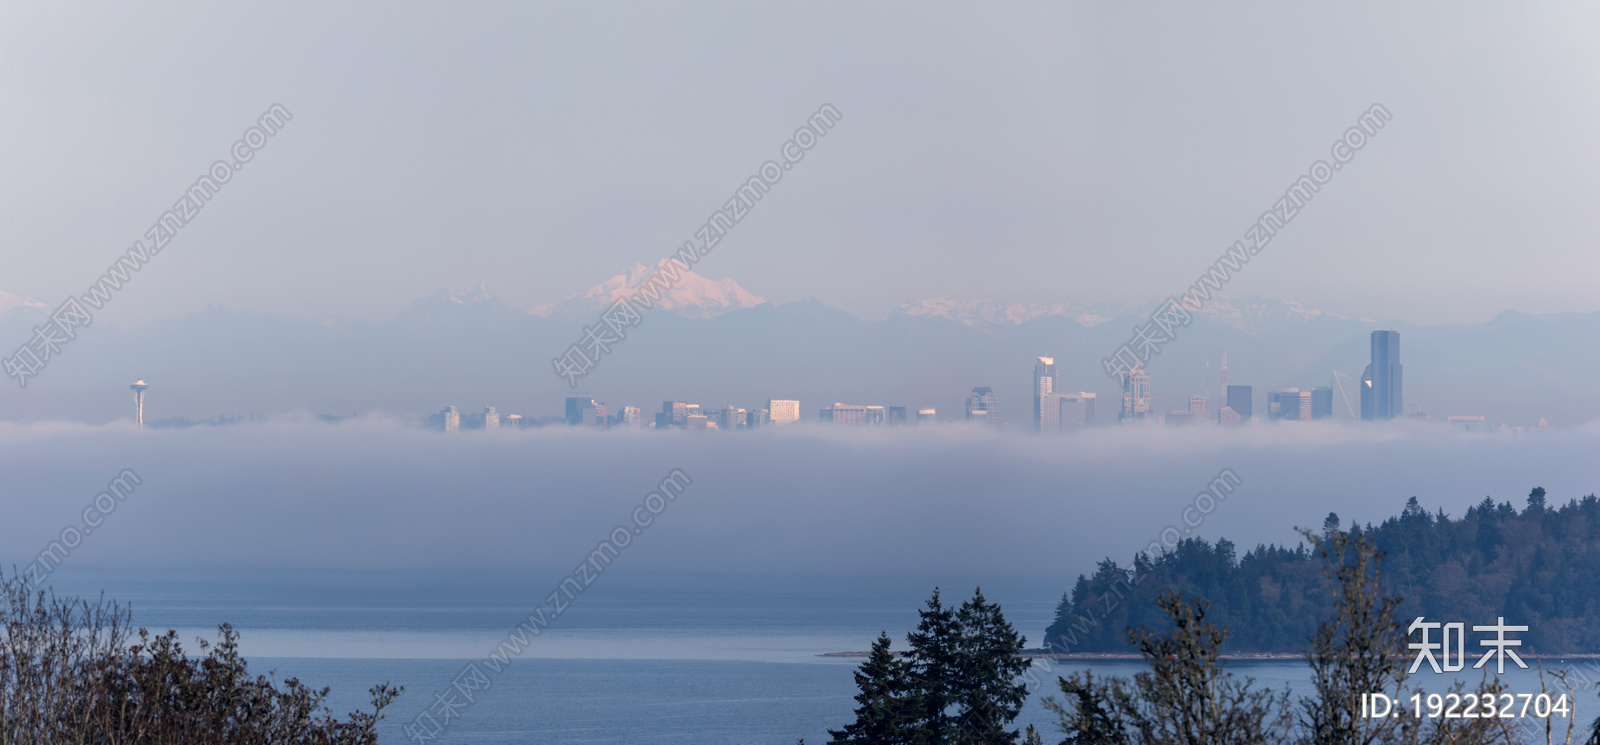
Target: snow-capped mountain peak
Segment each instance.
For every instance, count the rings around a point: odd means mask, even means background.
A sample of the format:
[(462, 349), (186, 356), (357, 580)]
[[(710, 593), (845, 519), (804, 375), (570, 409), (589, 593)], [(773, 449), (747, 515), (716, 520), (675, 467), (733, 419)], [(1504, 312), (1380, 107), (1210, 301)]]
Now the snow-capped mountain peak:
[[(730, 310), (753, 307), (766, 301), (744, 290), (732, 278), (714, 282), (680, 266), (677, 270), (678, 280), (663, 295), (659, 307), (681, 315), (696, 318), (710, 318)], [(547, 316), (572, 312), (586, 313), (603, 311), (620, 299), (629, 298), (653, 273), (653, 269), (636, 263), (625, 272), (612, 277), (585, 292), (571, 296), (559, 302), (540, 305), (528, 311), (532, 315)]]
[(0, 290), (0, 316), (19, 308), (27, 308), (48, 313), (52, 310), (48, 304), (31, 298), (14, 295)]

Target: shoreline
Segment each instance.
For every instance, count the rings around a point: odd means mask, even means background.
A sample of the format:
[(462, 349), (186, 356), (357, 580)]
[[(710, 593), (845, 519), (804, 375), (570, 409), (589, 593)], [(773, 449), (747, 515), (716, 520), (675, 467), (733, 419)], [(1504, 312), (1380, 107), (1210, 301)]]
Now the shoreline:
[[(1139, 661), (1144, 659), (1140, 653), (1079, 652), (1075, 653), (1052, 653), (1037, 649), (1024, 649), (1020, 656), (1031, 659), (1045, 659), (1071, 661), (1078, 660)], [(1219, 659), (1227, 661), (1264, 661), (1305, 660), (1305, 653), (1269, 652), (1243, 652), (1218, 655)], [(1524, 652), (1519, 655), (1528, 660), (1552, 661), (1595, 659), (1600, 659), (1600, 653), (1550, 654), (1541, 655)], [(867, 651), (843, 651), (823, 653), (816, 656), (827, 658), (866, 658), (871, 654)], [(894, 652), (899, 657), (908, 657), (908, 652)]]

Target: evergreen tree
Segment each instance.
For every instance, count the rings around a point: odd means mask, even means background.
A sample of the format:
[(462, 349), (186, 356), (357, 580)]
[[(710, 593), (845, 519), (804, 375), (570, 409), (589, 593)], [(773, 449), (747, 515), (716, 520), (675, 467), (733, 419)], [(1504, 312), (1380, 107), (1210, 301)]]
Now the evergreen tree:
[(958, 691), (962, 662), (960, 652), (961, 635), (954, 608), (943, 608), (939, 589), (935, 588), (926, 608), (920, 611), (917, 629), (907, 635), (912, 655), (911, 670), (921, 715), (920, 727), (930, 745), (945, 745), (954, 741), (957, 724), (950, 712)]
[(832, 745), (920, 745), (924, 742), (923, 733), (918, 724), (922, 714), (915, 694), (910, 666), (890, 651), (891, 640), (885, 631), (875, 641), (868, 659), (853, 676), (860, 692), (854, 697), (858, 704), (855, 722), (839, 730), (829, 730)]
[(1561, 502), (1541, 488), (1534, 488), (1524, 510), (1486, 497), (1457, 517), (1424, 509), (1417, 499), (1408, 499), (1398, 515), (1377, 523), (1340, 530), (1338, 515), (1329, 514), (1316, 533), (1297, 546), (1258, 546), (1238, 556), (1231, 544), (1187, 537), (1159, 553), (1137, 555), (1130, 569), (1105, 559), (1071, 586), (1044, 637), (1051, 651), (1134, 651), (1121, 632), (1127, 627), (1171, 630), (1173, 623), (1154, 602), (1160, 590), (1170, 588), (1211, 601), (1210, 618), (1231, 630), (1225, 651), (1301, 652), (1322, 623), (1337, 612), (1336, 596), (1324, 590), (1321, 574), (1330, 559), (1309, 548), (1316, 537), (1326, 541), (1335, 531), (1372, 542), (1386, 555), (1383, 592), (1404, 597), (1394, 613), (1397, 618), (1438, 617), (1484, 624), (1502, 616), (1532, 628), (1521, 637), (1526, 645), (1547, 654), (1584, 652), (1600, 648), (1600, 520), (1600, 499), (1593, 495)]
[(979, 745), (1013, 744), (1019, 740), (1020, 731), (1005, 729), (1019, 714), (1027, 697), (1027, 685), (1019, 680), (1031, 665), (1031, 660), (1021, 656), (1025, 641), (1005, 619), (998, 605), (986, 601), (979, 588), (957, 613), (959, 674), (955, 682), (954, 699), (958, 711), (956, 743)]

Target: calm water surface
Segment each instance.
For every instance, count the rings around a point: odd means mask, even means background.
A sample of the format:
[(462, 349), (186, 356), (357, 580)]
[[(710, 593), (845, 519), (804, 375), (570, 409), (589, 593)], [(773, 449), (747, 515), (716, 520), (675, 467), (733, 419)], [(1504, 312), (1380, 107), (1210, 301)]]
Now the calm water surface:
[[(829, 652), (866, 649), (880, 630), (888, 630), (901, 650), (933, 582), (696, 576), (658, 576), (607, 574), (587, 590), (451, 725), (439, 743), (742, 743), (767, 745), (827, 742), (826, 729), (851, 721), (854, 671), (860, 660), (820, 657)], [(383, 726), (384, 742), (404, 743), (401, 726), (429, 705), (467, 661), (484, 658), (529, 611), (541, 605), (554, 584), (514, 575), (473, 573), (181, 572), (71, 571), (65, 566), (52, 578), (59, 592), (113, 597), (132, 604), (137, 626), (178, 629), (184, 638), (213, 637), (216, 624), (233, 623), (253, 669), (332, 688), (331, 703), (340, 714), (365, 703), (367, 688), (385, 680), (407, 688)], [(984, 586), (986, 597), (1001, 603), (1008, 618), (1035, 644), (1041, 637), (1065, 582)], [(1298, 662), (1240, 661), (1229, 667), (1262, 685), (1308, 691), (1307, 669)], [(1054, 719), (1041, 703), (1054, 689), (1035, 691), (1017, 725), (1034, 724), (1055, 742)], [(1144, 668), (1139, 662), (1098, 661), (1092, 664), (1098, 674), (1127, 675)], [(971, 582), (946, 586), (946, 604), (959, 603), (972, 593)], [(1507, 672), (1514, 689), (1537, 691), (1537, 681)], [(1082, 663), (1052, 663), (1053, 674), (1090, 668)], [(1580, 721), (1593, 718), (1592, 693)]]

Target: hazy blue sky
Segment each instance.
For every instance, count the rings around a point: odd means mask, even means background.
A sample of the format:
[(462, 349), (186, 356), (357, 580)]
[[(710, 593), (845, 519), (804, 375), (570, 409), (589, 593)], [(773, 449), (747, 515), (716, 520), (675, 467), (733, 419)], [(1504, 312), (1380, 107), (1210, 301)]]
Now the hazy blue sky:
[(0, 289), (53, 302), (83, 289), (269, 106), (282, 102), (295, 118), (102, 316), (128, 326), (221, 301), (237, 309), (386, 318), (442, 286), (484, 282), (514, 305), (525, 308), (586, 289), (635, 262), (653, 262), (683, 240), (824, 101), (845, 118), (698, 269), (778, 302), (810, 297), (859, 313), (882, 313), (903, 300), (944, 295), (1029, 302), (1143, 300), (1180, 292), (1372, 103), (1383, 103), (1396, 117), (1229, 289), (1365, 316), (1422, 323), (1486, 320), (1507, 307), (1531, 312), (1594, 311), (1600, 156), (1600, 5), (1367, 4), (1329, 6), (1060, 4), (559, 5), (483, 4), (71, 5), (11, 2), (0, 12)]

